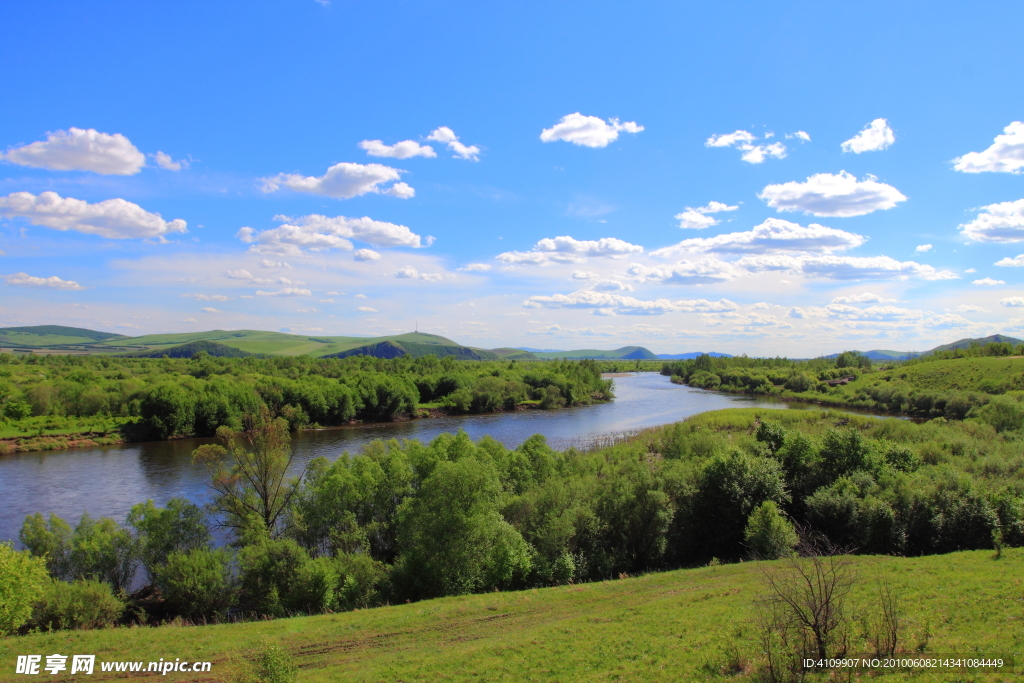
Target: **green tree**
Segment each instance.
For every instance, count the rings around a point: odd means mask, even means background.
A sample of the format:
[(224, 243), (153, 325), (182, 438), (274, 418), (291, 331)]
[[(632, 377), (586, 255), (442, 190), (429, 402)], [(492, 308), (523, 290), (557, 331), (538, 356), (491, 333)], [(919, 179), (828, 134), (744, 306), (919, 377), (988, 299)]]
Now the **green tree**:
[(28, 621), (34, 604), (43, 593), (48, 580), (44, 558), (34, 557), (27, 551), (15, 551), (11, 543), (0, 543), (0, 636), (9, 635), (13, 633)]
[(744, 535), (745, 541), (751, 557), (755, 559), (771, 560), (791, 556), (799, 540), (793, 525), (783, 514), (774, 501), (765, 501), (752, 512), (748, 520)]
[(194, 549), (209, 548), (212, 542), (205, 515), (200, 508), (183, 498), (172, 498), (164, 509), (156, 507), (151, 500), (133, 506), (128, 516), (127, 522), (135, 531), (139, 546), (139, 556), (149, 576), (153, 578), (155, 569), (167, 561), (168, 556), (175, 551), (187, 552)]
[(171, 604), (176, 612), (187, 619), (196, 620), (216, 620), (225, 616), (235, 597), (235, 584), (230, 565), (230, 554), (224, 549), (212, 549), (205, 547), (198, 547), (185, 551), (173, 549), (153, 571), (153, 581), (166, 601)]
[(201, 446), (193, 451), (193, 461), (206, 463), (211, 476), (211, 486), (215, 494), (213, 508), (223, 516), (225, 525), (235, 530), (243, 543), (279, 535), (281, 519), (295, 491), (295, 484), (286, 478), (294, 457), (287, 423), (284, 419), (271, 417), (268, 410), (262, 409), (259, 414), (246, 416), (243, 421), (244, 428), (240, 433), (223, 426), (216, 431), (223, 445), (213, 444)]

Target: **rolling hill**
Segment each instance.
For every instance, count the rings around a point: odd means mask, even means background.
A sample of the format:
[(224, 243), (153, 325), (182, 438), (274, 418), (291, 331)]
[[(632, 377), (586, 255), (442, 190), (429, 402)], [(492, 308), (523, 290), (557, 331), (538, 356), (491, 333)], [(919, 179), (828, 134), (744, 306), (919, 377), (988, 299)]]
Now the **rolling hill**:
[(982, 346), (992, 343), (1010, 343), (1016, 345), (1024, 343), (1024, 340), (999, 334), (983, 338), (969, 338), (963, 339), (944, 345), (938, 346), (920, 355), (929, 355), (936, 352), (970, 348), (971, 346), (976, 344)]
[(45, 325), (41, 326), (0, 328), (0, 347), (25, 348), (42, 348), (67, 345), (90, 344), (98, 342), (128, 338), (123, 335), (100, 332), (86, 329), (56, 325)]
[(636, 346), (628, 346), (617, 349), (611, 350), (602, 350), (588, 349), (564, 351), (532, 351), (534, 356), (541, 359), (569, 359), (578, 360), (587, 359), (610, 360), (658, 360), (659, 357), (644, 347)]

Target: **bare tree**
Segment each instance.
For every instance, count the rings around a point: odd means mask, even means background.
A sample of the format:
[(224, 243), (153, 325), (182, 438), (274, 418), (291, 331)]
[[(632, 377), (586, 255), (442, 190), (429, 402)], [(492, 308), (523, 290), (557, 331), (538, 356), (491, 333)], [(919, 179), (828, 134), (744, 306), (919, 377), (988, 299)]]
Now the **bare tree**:
[(798, 555), (784, 560), (782, 566), (765, 566), (762, 570), (768, 593), (757, 605), (757, 624), (761, 634), (769, 680), (803, 680), (802, 661), (806, 656), (821, 659), (844, 655), (847, 647), (847, 600), (856, 579), (848, 554), (822, 536), (800, 529), (800, 541), (797, 547)]
[(887, 657), (894, 656), (899, 645), (899, 637), (902, 627), (902, 609), (898, 593), (886, 579), (880, 578), (877, 580), (879, 604), (879, 609), (872, 638), (876, 656)]

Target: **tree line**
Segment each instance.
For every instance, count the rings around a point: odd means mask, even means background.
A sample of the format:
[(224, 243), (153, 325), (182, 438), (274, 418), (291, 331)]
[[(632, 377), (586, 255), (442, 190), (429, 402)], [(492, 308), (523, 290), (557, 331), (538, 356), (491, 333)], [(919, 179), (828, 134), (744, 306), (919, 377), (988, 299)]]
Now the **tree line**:
[(74, 356), (16, 356), (0, 353), (0, 419), (16, 424), (29, 418), (114, 417), (127, 419), (136, 437), (164, 439), (175, 436), (212, 436), (221, 425), (239, 429), (244, 416), (265, 408), (287, 420), (291, 428), (339, 425), (353, 420), (388, 421), (434, 409), (455, 413), (478, 413), (508, 410), (530, 405), (546, 409), (612, 399), (612, 381), (603, 379), (594, 361), (562, 361), (538, 363), (511, 361), (468, 362), (436, 357), (382, 359), (363, 356), (341, 359), (301, 357), (243, 358), (214, 358), (201, 351), (189, 359), (150, 359)]

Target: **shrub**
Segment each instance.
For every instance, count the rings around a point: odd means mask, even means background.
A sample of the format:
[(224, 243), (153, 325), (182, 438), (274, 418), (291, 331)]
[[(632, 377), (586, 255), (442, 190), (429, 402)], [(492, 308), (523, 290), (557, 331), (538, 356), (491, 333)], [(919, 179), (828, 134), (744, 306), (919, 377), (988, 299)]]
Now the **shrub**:
[(34, 557), (27, 551), (15, 551), (11, 543), (0, 543), (0, 636), (9, 635), (26, 623), (31, 616), (33, 605), (42, 594), (44, 587), (48, 580), (45, 563), (42, 558)]
[(173, 498), (168, 503), (166, 508), (156, 508), (150, 499), (145, 503), (133, 506), (128, 516), (127, 522), (137, 533), (139, 556), (148, 574), (153, 577), (155, 569), (167, 561), (169, 555), (175, 551), (186, 551), (208, 547), (212, 543), (204, 512), (192, 503), (182, 498)]
[(229, 564), (230, 554), (222, 549), (196, 548), (188, 551), (175, 550), (169, 553), (162, 564), (156, 566), (153, 575), (154, 583), (175, 612), (189, 620), (215, 620), (223, 617), (233, 601), (235, 592), (234, 582)]
[(108, 584), (92, 579), (81, 579), (71, 583), (53, 579), (45, 589), (42, 597), (35, 606), (30, 626), (43, 630), (82, 629), (100, 628), (110, 626), (122, 616), (125, 605), (112, 591)]
[(765, 501), (752, 512), (748, 520), (744, 535), (749, 552), (754, 559), (772, 560), (791, 555), (799, 540), (792, 523), (788, 521), (774, 501)]
[(316, 614), (333, 607), (336, 573), (328, 557), (311, 560), (307, 552), (292, 539), (262, 540), (264, 541), (243, 548), (239, 555), (240, 580), (243, 608), (258, 614), (278, 617), (296, 613)]
[(278, 645), (264, 641), (254, 653), (252, 659), (236, 679), (237, 683), (294, 683), (297, 679), (298, 671), (290, 654)]

